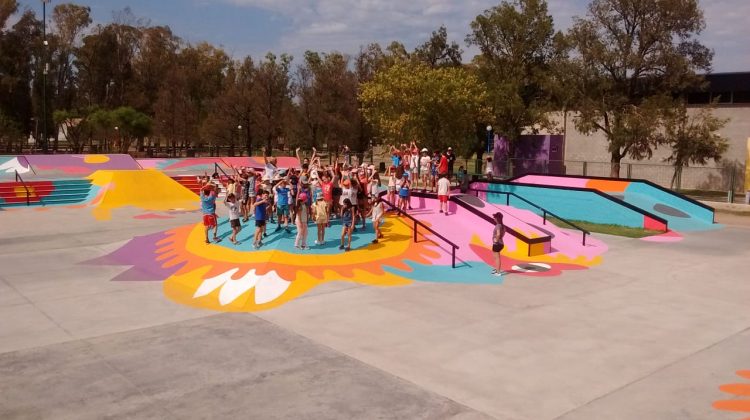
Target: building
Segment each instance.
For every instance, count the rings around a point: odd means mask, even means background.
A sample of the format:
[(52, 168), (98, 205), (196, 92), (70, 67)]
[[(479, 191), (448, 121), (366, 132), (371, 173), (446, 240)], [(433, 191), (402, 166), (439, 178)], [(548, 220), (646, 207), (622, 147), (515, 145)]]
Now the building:
[[(750, 71), (739, 73), (722, 73), (706, 75), (708, 86), (704, 91), (689, 93), (688, 98), (689, 106), (694, 109), (704, 106), (715, 99), (719, 102), (714, 112), (717, 117), (730, 119), (720, 133), (729, 140), (729, 147), (722, 160), (718, 163), (711, 162), (707, 167), (685, 168), (679, 186), (683, 189), (708, 189), (720, 191), (727, 190), (734, 181), (736, 191), (742, 190), (748, 152), (747, 146), (750, 135)], [(574, 122), (575, 113), (570, 112), (564, 117), (560, 116), (559, 123), (565, 134), (564, 154), (568, 173), (581, 173), (585, 161), (587, 174), (597, 176), (609, 176), (609, 164), (611, 157), (607, 150), (607, 143), (603, 134), (599, 132), (592, 135), (585, 135), (576, 130)], [(663, 161), (672, 152), (667, 148), (662, 148), (655, 151), (654, 156), (650, 160), (635, 161), (624, 158), (621, 175), (648, 179), (668, 187), (672, 185), (673, 168)]]

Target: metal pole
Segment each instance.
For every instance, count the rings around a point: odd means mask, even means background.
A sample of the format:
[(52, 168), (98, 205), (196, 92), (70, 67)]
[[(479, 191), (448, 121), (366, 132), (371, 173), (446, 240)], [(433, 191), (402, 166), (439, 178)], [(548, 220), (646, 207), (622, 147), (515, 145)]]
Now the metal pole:
[(452, 268), (454, 268), (455, 270), (456, 264), (456, 248), (454, 247), (452, 247)]
[(417, 240), (417, 223), (415, 219), (414, 224), (414, 229), (413, 227), (414, 236), (414, 241), (416, 244)]
[(43, 142), (43, 153), (49, 153), (49, 148), (47, 132), (47, 126), (46, 103), (47, 101), (46, 90), (48, 66), (47, 59), (47, 45), (48, 43), (46, 37), (46, 5), (50, 0), (42, 0), (43, 10), (43, 47), (42, 56), (43, 76), (42, 91), (43, 95), (42, 108), (42, 120)]

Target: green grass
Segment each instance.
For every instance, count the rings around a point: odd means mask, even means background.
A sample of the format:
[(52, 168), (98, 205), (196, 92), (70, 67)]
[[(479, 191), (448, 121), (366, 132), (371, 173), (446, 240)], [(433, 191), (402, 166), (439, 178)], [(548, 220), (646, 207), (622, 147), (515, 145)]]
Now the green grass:
[[(600, 233), (631, 238), (640, 238), (662, 234), (665, 233), (661, 231), (638, 228), (627, 227), (618, 225), (606, 224), (600, 224), (582, 221), (575, 221), (571, 220), (570, 222), (580, 227), (593, 233)], [(571, 226), (560, 220), (550, 216), (548, 216), (548, 221), (559, 227), (571, 229)]]

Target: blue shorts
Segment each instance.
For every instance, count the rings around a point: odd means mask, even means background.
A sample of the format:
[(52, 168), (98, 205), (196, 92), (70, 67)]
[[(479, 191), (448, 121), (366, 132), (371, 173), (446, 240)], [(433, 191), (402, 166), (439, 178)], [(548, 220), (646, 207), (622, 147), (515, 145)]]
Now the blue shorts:
[(406, 190), (403, 189), (399, 190), (399, 197), (403, 198), (407, 198), (409, 195), (409, 190)]
[(287, 205), (277, 205), (277, 216), (289, 216), (289, 206)]

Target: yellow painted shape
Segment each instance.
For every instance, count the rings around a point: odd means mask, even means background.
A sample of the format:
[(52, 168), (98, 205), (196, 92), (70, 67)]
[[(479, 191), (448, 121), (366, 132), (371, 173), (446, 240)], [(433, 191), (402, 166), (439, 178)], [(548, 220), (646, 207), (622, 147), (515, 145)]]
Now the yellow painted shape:
[[(345, 258), (340, 254), (322, 255), (312, 254), (304, 255), (296, 253), (294, 254), (274, 249), (249, 252), (231, 249), (222, 246), (210, 247), (205, 247), (205, 230), (201, 224), (197, 224), (191, 231), (186, 244), (186, 251), (191, 254), (204, 256), (209, 259), (232, 264), (251, 264), (256, 263), (279, 264), (296, 267), (307, 267), (311, 266), (334, 267), (358, 265), (370, 263), (376, 263), (382, 260), (405, 255), (411, 244), (410, 240), (395, 240), (394, 238), (408, 239), (412, 237), (411, 229), (403, 223), (396, 223), (390, 222), (391, 230), (383, 242), (386, 246), (382, 246), (377, 252), (367, 249), (356, 249), (346, 253)], [(327, 236), (331, 239), (331, 233), (335, 237), (335, 230), (331, 230)]]
[[(506, 243), (506, 247), (501, 254), (520, 261), (550, 263), (567, 264), (572, 264), (587, 267), (598, 265), (602, 262), (602, 256), (597, 256), (590, 259), (583, 255), (573, 257), (557, 252), (550, 254), (545, 254), (535, 255), (529, 256), (527, 247), (525, 243), (517, 238), (513, 238), (517, 248), (513, 249)], [(486, 248), (491, 248), (488, 244), (484, 243), (478, 235), (473, 235), (471, 242), (473, 245)]]
[(99, 154), (94, 154), (90, 155), (85, 155), (84, 158), (84, 162), (90, 164), (102, 164), (110, 161), (110, 158), (108, 156)]
[[(187, 262), (181, 269), (163, 282), (163, 293), (171, 300), (190, 306), (226, 312), (249, 312), (274, 308), (302, 295), (318, 285), (331, 281), (346, 281), (375, 286), (399, 286), (410, 284), (412, 280), (384, 271), (382, 266), (398, 266), (406, 259), (419, 260), (430, 256), (439, 257), (439, 253), (427, 241), (415, 244), (412, 240), (409, 226), (388, 216), (382, 229), (389, 229), (386, 239), (378, 245), (373, 245), (347, 253), (344, 259), (341, 254), (331, 255), (300, 255), (277, 250), (243, 252), (219, 246), (206, 246), (203, 242), (203, 227), (199, 226), (175, 229), (172, 236), (158, 243), (157, 259), (165, 267)], [(252, 269), (262, 274), (273, 271), (290, 282), (289, 287), (273, 301), (262, 304), (255, 303), (255, 288), (250, 289), (228, 304), (221, 305), (219, 299), (220, 288), (205, 296), (192, 298), (204, 280), (235, 269), (241, 270), (235, 276)], [(405, 264), (401, 269), (409, 269)]]
[(533, 244), (529, 244), (530, 252), (529, 251), (530, 256), (535, 256), (544, 255), (545, 253), (545, 244), (543, 243), (537, 243)]
[[(18, 186), (14, 187), (14, 192), (17, 198), (25, 198), (26, 196), (26, 190), (27, 189), (22, 186)], [(29, 186), (28, 189), (30, 198), (34, 198), (37, 197), (36, 192), (35, 194), (35, 189), (33, 186)]]
[(149, 169), (145, 170), (104, 170), (96, 171), (88, 177), (94, 185), (99, 186), (103, 191), (94, 204), (93, 215), (99, 220), (107, 220), (111, 218), (111, 211), (117, 208), (132, 206), (145, 210), (162, 211), (178, 208), (192, 210), (199, 208), (199, 197), (191, 191), (161, 172), (154, 170)]

